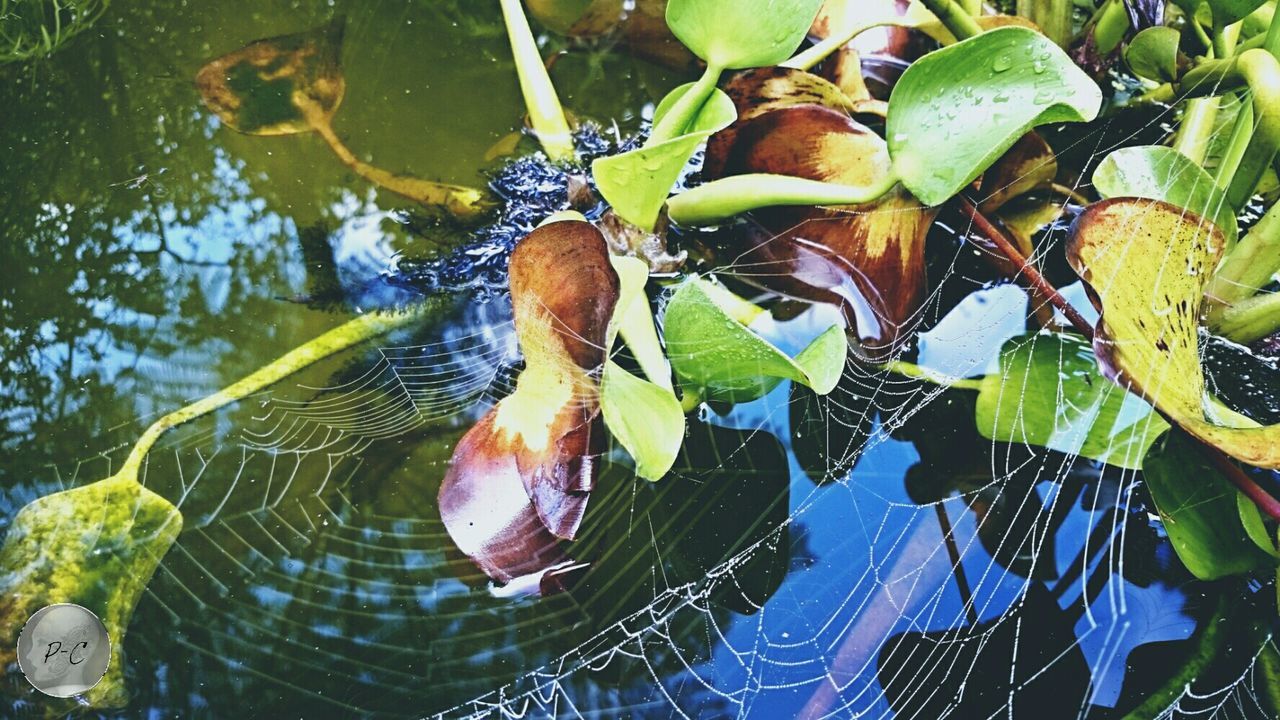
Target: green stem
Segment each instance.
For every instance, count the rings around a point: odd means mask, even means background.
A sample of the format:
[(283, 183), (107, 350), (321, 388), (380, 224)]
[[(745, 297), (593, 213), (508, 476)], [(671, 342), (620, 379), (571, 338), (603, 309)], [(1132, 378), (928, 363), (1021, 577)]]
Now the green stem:
[(640, 297), (627, 308), (619, 319), (618, 331), (623, 340), (630, 349), (641, 369), (649, 381), (667, 390), (673, 390), (670, 370), (656, 332), (653, 316), (646, 297)]
[(982, 16), (982, 0), (960, 0), (960, 4), (965, 11), (970, 15), (976, 18)]
[(1129, 29), (1130, 21), (1123, 0), (1107, 0), (1095, 15), (1092, 29), (1095, 45), (1100, 53), (1104, 55), (1108, 54), (1118, 46)]
[[(1263, 645), (1258, 660), (1262, 668), (1264, 679), (1264, 697), (1273, 716), (1280, 716), (1280, 655), (1275, 646), (1274, 638), (1269, 638)], [(1276, 587), (1280, 588), (1280, 581)], [(1277, 603), (1280, 605), (1280, 598)]]
[(1238, 100), (1241, 104), (1236, 115), (1226, 150), (1220, 161), (1215, 173), (1215, 184), (1223, 188), (1228, 187), (1241, 164), (1254, 131), (1254, 122), (1252, 105), (1248, 103), (1246, 98), (1242, 96)]
[(1207, 319), (1209, 327), (1215, 333), (1235, 342), (1246, 344), (1280, 331), (1280, 293), (1269, 293), (1250, 298), (1231, 305), (1222, 306), (1210, 312)]
[(1073, 9), (1071, 0), (1019, 0), (1016, 4), (1017, 14), (1026, 17), (1035, 23), (1048, 38), (1061, 47), (1066, 47), (1072, 37), (1072, 19)]
[(982, 30), (973, 17), (959, 4), (953, 0), (922, 0), (922, 4), (939, 19), (959, 41), (981, 34)]
[(1234, 207), (1242, 207), (1252, 194), (1263, 171), (1275, 155), (1280, 142), (1280, 60), (1264, 50), (1250, 49), (1230, 58), (1203, 62), (1184, 76), (1181, 89), (1188, 96), (1193, 97), (1219, 94), (1246, 85), (1251, 91), (1256, 126), (1241, 163), (1226, 191), (1227, 200)]
[(575, 158), (572, 134), (559, 99), (545, 66), (521, 4), (520, 0), (500, 0), (501, 7), (519, 78), (522, 93), (533, 129), (547, 156), (554, 162), (568, 162)]
[(843, 47), (864, 31), (883, 25), (890, 25), (895, 24), (893, 18), (867, 18), (863, 17), (839, 32), (835, 32), (784, 62), (781, 67), (809, 71), (839, 49)]
[(646, 147), (661, 143), (684, 134), (716, 87), (723, 69), (709, 64), (697, 82), (674, 103), (668, 112), (654, 124), (649, 138), (646, 143)]
[(394, 313), (372, 313), (360, 316), (296, 348), (238, 381), (211, 395), (162, 417), (146, 429), (133, 448), (117, 476), (135, 478), (146, 455), (164, 433), (177, 426), (217, 410), (257, 392), (318, 361), (404, 326), (416, 320), (425, 306), (421, 305), (409, 311)]
[(1250, 297), (1267, 284), (1280, 268), (1280, 203), (1275, 203), (1245, 236), (1226, 254), (1204, 292), (1210, 301), (1222, 305), (1230, 305)]
[(1148, 720), (1159, 717), (1185, 695), (1189, 685), (1196, 680), (1224, 648), (1227, 637), (1228, 611), (1234, 603), (1228, 601), (1228, 596), (1225, 592), (1220, 597), (1213, 616), (1200, 628), (1192, 656), (1183, 667), (1160, 688), (1151, 693), (1144, 702), (1124, 716), (1124, 720)]
[(955, 378), (906, 361), (893, 360), (880, 367), (891, 372), (908, 377), (924, 380), (934, 384), (954, 389), (981, 391), (984, 382), (982, 378)]
[(1173, 147), (1198, 165), (1203, 165), (1219, 107), (1218, 97), (1188, 100)]
[(674, 222), (684, 225), (708, 225), (730, 218), (738, 214), (765, 207), (780, 206), (837, 205), (857, 205), (875, 200), (890, 191), (898, 180), (892, 173), (887, 173), (877, 183), (869, 186), (854, 186), (829, 183), (788, 176), (771, 174), (747, 174), (728, 177), (710, 182), (674, 196), (668, 202), (669, 217)]

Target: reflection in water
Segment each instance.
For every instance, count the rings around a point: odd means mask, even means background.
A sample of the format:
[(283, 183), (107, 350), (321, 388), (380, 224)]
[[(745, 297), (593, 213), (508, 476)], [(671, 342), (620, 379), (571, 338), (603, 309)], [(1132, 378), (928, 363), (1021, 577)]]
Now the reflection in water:
[[(572, 555), (591, 564), (561, 578), (570, 591), (549, 598), (499, 597), (449, 542), (434, 502), (456, 440), (509, 386), (517, 362), (506, 300), (479, 288), (500, 285), (509, 245), (563, 199), (563, 176), (527, 159), (506, 175), (480, 159), (523, 115), (496, 3), (350, 4), (342, 62), (349, 84), (335, 130), (381, 167), (479, 187), (493, 174), (507, 208), (500, 221), (469, 233), (353, 176), (316, 136), (248, 137), (229, 131), (204, 109), (190, 79), (209, 58), (255, 39), (328, 23), (333, 9), (282, 2), (156, 6), (118, 3), (99, 25), (41, 65), (0, 67), (5, 157), (1, 206), (0, 363), (0, 532), (8, 532), (17, 509), (40, 495), (109, 475), (141, 425), (345, 320), (353, 310), (397, 302), (424, 289), (453, 291), (459, 299), (421, 328), (313, 369), (295, 381), (183, 430), (150, 455), (146, 484), (183, 509), (185, 529), (144, 593), (126, 638), (127, 715), (281, 716), (491, 714), (772, 717), (831, 716), (974, 717), (1029, 712), (1116, 717), (1164, 687), (1204, 647), (1232, 648), (1202, 666), (1186, 709), (1227, 704), (1237, 716), (1257, 716), (1261, 706), (1248, 687), (1271, 588), (1194, 582), (1180, 567), (1129, 476), (1055, 453), (989, 443), (972, 432), (971, 397), (860, 367), (833, 394), (818, 402), (791, 388), (694, 424), (676, 475), (657, 484), (635, 483), (618, 452), (610, 455)], [(556, 81), (577, 114), (634, 130), (647, 104), (680, 79), (600, 48), (556, 63)], [(1023, 332), (1023, 308), (991, 289), (923, 339), (919, 362), (958, 377), (983, 367), (1006, 338)], [(929, 239), (949, 284), (926, 302), (926, 316), (987, 281), (954, 247)], [(0, 715), (38, 714), (44, 701), (10, 673)], [(810, 312), (774, 328), (783, 348), (816, 326)], [(1226, 640), (1204, 635), (1215, 612), (1225, 619)]]

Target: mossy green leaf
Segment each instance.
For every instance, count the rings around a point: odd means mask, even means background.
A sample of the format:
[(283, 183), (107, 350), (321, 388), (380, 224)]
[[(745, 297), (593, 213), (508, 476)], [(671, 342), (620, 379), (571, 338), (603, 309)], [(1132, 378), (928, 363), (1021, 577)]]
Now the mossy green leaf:
[[(731, 124), (737, 115), (732, 101), (724, 92), (716, 89), (702, 107), (688, 132), (668, 140), (623, 153), (595, 160), (592, 165), (593, 176), (601, 193), (620, 217), (641, 228), (652, 232), (667, 197), (693, 153), (709, 136)], [(663, 102), (666, 110), (681, 95), (693, 86), (688, 84), (674, 89)]]
[(834, 326), (820, 335), (793, 360), (738, 321), (716, 302), (706, 288), (707, 280), (694, 278), (680, 286), (667, 305), (663, 323), (668, 352), (674, 370), (681, 383), (710, 399), (732, 402), (745, 402), (764, 396), (784, 379), (796, 381), (822, 394), (834, 388), (843, 370), (848, 347), (841, 327)]
[(1092, 120), (1098, 113), (1102, 97), (1099, 87), (1051, 39), (1025, 27), (997, 28), (925, 55), (910, 65), (895, 86), (890, 99), (887, 121), (887, 138), (895, 172), (907, 189), (926, 205), (937, 205), (954, 196), (1002, 156), (1019, 138), (1034, 127), (1050, 123)]
[(1235, 242), (1237, 235), (1236, 217), (1222, 190), (1201, 167), (1178, 151), (1166, 146), (1138, 146), (1118, 149), (1105, 157), (1091, 177), (1095, 188), (1102, 197), (1136, 197), (1163, 200), (1214, 220), (1230, 245)]
[(182, 516), (171, 503), (139, 484), (131, 472), (126, 471), (107, 479), (42, 497), (28, 504), (16, 515), (0, 550), (0, 625), (0, 665), (7, 666), (15, 659), (18, 634), (31, 615), (41, 608), (54, 603), (75, 603), (88, 609), (102, 619), (112, 644), (112, 655), (105, 677), (83, 696), (90, 707), (121, 707), (129, 698), (124, 683), (122, 647), (135, 606), (157, 566), (176, 539), (182, 526)]
[(976, 425), (984, 437), (1002, 442), (1040, 446), (1130, 469), (1140, 469), (1151, 444), (1170, 427), (1149, 406), (1106, 379), (1099, 371), (1090, 344), (1075, 335), (1041, 334), (1012, 338), (1000, 352), (999, 371), (982, 378), (976, 405)]
[(666, 11), (666, 21), (673, 34), (686, 46), (711, 66), (723, 69), (742, 69), (780, 64), (794, 54), (805, 37), (824, 0), (669, 0)]

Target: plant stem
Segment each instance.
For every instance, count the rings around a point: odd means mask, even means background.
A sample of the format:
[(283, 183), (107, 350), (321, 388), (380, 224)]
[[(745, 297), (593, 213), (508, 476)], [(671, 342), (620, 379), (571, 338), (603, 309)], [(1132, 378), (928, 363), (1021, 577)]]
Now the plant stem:
[(1226, 254), (1204, 292), (1211, 302), (1220, 305), (1229, 305), (1253, 296), (1261, 288), (1266, 285), (1280, 268), (1280, 203), (1275, 203), (1247, 234)]
[(569, 162), (575, 158), (572, 134), (561, 104), (544, 64), (536, 42), (524, 13), (520, 0), (499, 0), (513, 54), (522, 92), (533, 130), (548, 157), (554, 162)]
[(848, 27), (835, 32), (784, 62), (781, 67), (809, 71), (833, 53), (846, 45), (862, 32), (881, 25), (892, 24), (892, 20), (885, 18), (861, 18)]
[(1253, 135), (1254, 121), (1252, 105), (1248, 103), (1246, 98), (1242, 96), (1237, 100), (1240, 104), (1232, 129), (1226, 151), (1220, 161), (1214, 175), (1215, 183), (1222, 188), (1228, 187), (1242, 162), (1249, 143)]
[(877, 199), (890, 191), (898, 180), (891, 173), (886, 173), (877, 183), (867, 186), (842, 185), (777, 174), (747, 174), (728, 177), (713, 181), (676, 195), (668, 201), (669, 216), (672, 221), (684, 225), (703, 225), (712, 224), (755, 209), (775, 206), (854, 205), (866, 203)]
[(1026, 17), (1036, 24), (1046, 36), (1059, 46), (1065, 48), (1071, 39), (1073, 6), (1070, 0), (1019, 0), (1016, 4), (1017, 14)]
[(1198, 165), (1203, 165), (1219, 107), (1219, 100), (1215, 97), (1209, 98), (1196, 98), (1188, 101), (1174, 143), (1173, 148), (1190, 159)]
[(899, 360), (892, 360), (880, 366), (886, 370), (907, 377), (924, 380), (933, 384), (953, 389), (972, 390), (976, 391), (980, 390), (984, 381), (980, 378), (958, 378), (942, 374), (910, 362)]
[(970, 15), (976, 18), (982, 16), (982, 0), (960, 0), (961, 7)]
[(923, 5), (938, 18), (959, 41), (981, 34), (982, 30), (973, 17), (959, 4), (953, 0), (921, 0)]
[(145, 456), (163, 434), (172, 428), (217, 410), (259, 391), (316, 362), (415, 321), (427, 305), (420, 305), (408, 311), (392, 313), (370, 313), (354, 319), (294, 349), (236, 382), (211, 395), (162, 417), (147, 428), (135, 445), (117, 475), (123, 477), (130, 473), (135, 478)]
[(1226, 191), (1227, 200), (1234, 207), (1241, 208), (1252, 194), (1260, 177), (1280, 146), (1280, 60), (1263, 49), (1250, 49), (1230, 58), (1203, 62), (1184, 76), (1181, 89), (1187, 95), (1193, 97), (1217, 94), (1247, 85), (1251, 92), (1256, 126), (1241, 163)]
[(1222, 306), (1211, 312), (1208, 317), (1208, 325), (1215, 333), (1235, 342), (1246, 344), (1280, 331), (1280, 293), (1269, 293), (1250, 298), (1234, 304)]
[(1094, 334), (1094, 329), (1074, 307), (1035, 269), (1010, 240), (983, 215), (969, 198), (961, 196), (959, 204), (961, 211), (1020, 271), (1016, 279), (1020, 279), (1026, 285), (1046, 298), (1054, 307), (1060, 311), (1080, 334), (1091, 340)]
[(649, 139), (645, 142), (646, 147), (661, 143), (684, 134), (715, 89), (723, 69), (709, 64), (702, 75), (688, 91), (675, 102), (667, 113), (654, 124)]
[(1106, 55), (1113, 51), (1123, 39), (1130, 26), (1129, 16), (1122, 0), (1107, 0), (1094, 16), (1092, 29), (1095, 45), (1101, 54)]

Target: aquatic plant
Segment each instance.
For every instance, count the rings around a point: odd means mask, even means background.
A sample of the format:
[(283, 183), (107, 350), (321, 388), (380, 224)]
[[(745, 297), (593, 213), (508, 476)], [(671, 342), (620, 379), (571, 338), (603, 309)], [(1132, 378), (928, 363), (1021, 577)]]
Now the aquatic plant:
[(77, 35), (91, 27), (109, 7), (109, 0), (0, 0), (0, 64), (30, 60), (50, 55)]

